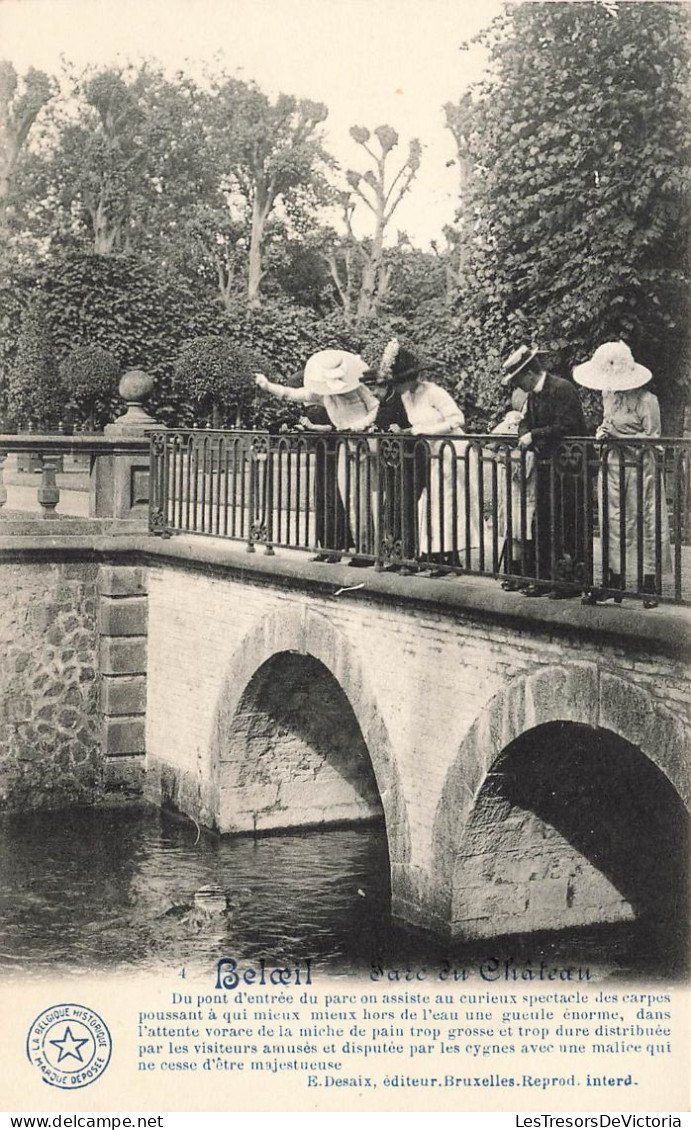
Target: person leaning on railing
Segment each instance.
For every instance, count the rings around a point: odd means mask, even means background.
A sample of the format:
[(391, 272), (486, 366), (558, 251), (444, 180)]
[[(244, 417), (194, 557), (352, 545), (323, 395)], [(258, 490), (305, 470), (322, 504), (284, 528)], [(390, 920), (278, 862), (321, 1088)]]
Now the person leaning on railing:
[[(533, 539), (533, 527), (535, 512), (535, 480), (536, 474), (535, 455), (531, 450), (523, 453), (517, 448), (497, 445), (494, 458), (498, 461), (496, 511), (494, 517), (499, 535), (503, 540), (501, 555), (507, 575), (500, 586), (508, 592), (519, 591), (527, 585), (535, 570), (535, 549)], [(497, 435), (518, 435), (528, 394), (520, 388), (514, 388), (511, 395), (511, 408), (491, 432)], [(509, 463), (510, 488), (507, 489), (507, 459)], [(491, 488), (485, 490), (485, 498), (491, 500), (492, 494)], [(511, 519), (511, 538), (509, 538), (509, 512)], [(523, 526), (523, 511), (525, 511), (525, 530)]]
[[(360, 380), (369, 368), (360, 356), (346, 351), (330, 349), (317, 352), (308, 359), (305, 367), (303, 387), (289, 387), (270, 382), (263, 374), (255, 373), (255, 382), (260, 389), (280, 399), (323, 407), (333, 428), (340, 432), (358, 432), (366, 430), (375, 420), (379, 404), (371, 392)], [(360, 534), (359, 540), (367, 546), (371, 522), (371, 512), (365, 490), (360, 491), (360, 512), (355, 513), (355, 492), (348, 489), (348, 471), (347, 464), (350, 454), (345, 443), (339, 443), (336, 476), (340, 499), (350, 523), (350, 530), (337, 530), (337, 517), (335, 513), (325, 518), (322, 527), (324, 538), (329, 531), (335, 531), (343, 540), (341, 544), (321, 547), (333, 551), (348, 551), (351, 547), (351, 537)], [(329, 562), (339, 560), (339, 553), (318, 553), (315, 560)], [(330, 506), (330, 498), (336, 499), (336, 492), (325, 488), (325, 506)], [(354, 557), (349, 564), (358, 566), (371, 564), (367, 559)]]
[[(523, 344), (510, 355), (502, 366), (504, 387), (523, 389), (528, 395), (519, 430), (519, 447), (535, 452), (537, 466), (535, 519), (536, 579), (547, 583), (534, 583), (522, 589), (526, 596), (537, 597), (548, 594), (551, 599), (561, 599), (578, 595), (578, 591), (566, 583), (574, 580), (582, 563), (583, 547), (578, 538), (579, 485), (576, 474), (562, 473), (556, 465), (563, 440), (568, 436), (586, 436), (587, 429), (577, 389), (571, 382), (548, 374), (542, 359), (545, 352), (536, 347)], [(554, 557), (555, 575), (551, 568)]]
[[(333, 552), (333, 547), (345, 547), (353, 542), (343, 502), (338, 487), (338, 456), (339, 444), (327, 412), (323, 405), (309, 404), (295, 426), (295, 430), (310, 432), (315, 438), (314, 495), (315, 525), (315, 538), (320, 551), (310, 560), (314, 562), (333, 564), (340, 562), (342, 554)], [(299, 384), (302, 388), (302, 373)]]
[[(621, 445), (620, 454), (603, 449), (603, 465), (598, 486), (601, 531), (604, 526), (605, 495), (607, 510), (607, 532), (606, 557), (609, 575), (602, 578), (605, 589), (620, 589), (625, 586), (621, 573), (623, 563), (627, 587), (638, 574), (638, 529), (642, 525), (644, 608), (656, 608), (656, 466), (660, 455), (650, 448), (638, 453), (634, 448)], [(603, 419), (595, 434), (597, 439), (659, 438), (662, 432), (658, 398), (646, 387), (653, 377), (651, 371), (636, 363), (629, 347), (621, 340), (600, 345), (590, 360), (573, 368), (574, 379), (579, 385), (602, 392)], [(671, 570), (671, 556), (669, 526), (663, 477), (660, 470), (660, 573)], [(622, 544), (621, 531), (622, 517), (624, 524), (624, 539)], [(613, 600), (621, 602), (621, 593), (617, 593)], [(639, 512), (639, 497), (643, 499)]]
[[(481, 530), (478, 489), (478, 452), (472, 450), (466, 463), (467, 441), (453, 439), (445, 444), (442, 437), (463, 435), (465, 421), (462, 411), (444, 387), (423, 379), (424, 372), (431, 367), (411, 349), (393, 339), (385, 348), (379, 368), (380, 376), (398, 389), (410, 424), (410, 433), (414, 436), (439, 436), (439, 440), (428, 440), (429, 460), (425, 485), (418, 504), (419, 547), (421, 558), (429, 564), (432, 577), (446, 575), (448, 566), (463, 565), (463, 551), (480, 546)], [(466, 466), (471, 472), (468, 495), (469, 507), (466, 502)], [(470, 530), (470, 540), (466, 539), (468, 525)]]
[[(413, 561), (417, 551), (417, 509), (420, 497), (426, 485), (426, 462), (423, 450), (412, 441), (394, 440), (399, 445), (397, 450), (384, 451), (383, 444), (379, 449), (379, 506), (383, 552), (388, 561), (385, 567), (387, 571), (397, 571), (403, 569), (403, 562), (408, 571), (417, 571)], [(375, 369), (362, 378), (379, 402), (379, 408), (371, 430), (376, 433), (388, 433), (394, 436), (410, 435), (411, 424), (402, 399), (399, 386), (382, 375)]]

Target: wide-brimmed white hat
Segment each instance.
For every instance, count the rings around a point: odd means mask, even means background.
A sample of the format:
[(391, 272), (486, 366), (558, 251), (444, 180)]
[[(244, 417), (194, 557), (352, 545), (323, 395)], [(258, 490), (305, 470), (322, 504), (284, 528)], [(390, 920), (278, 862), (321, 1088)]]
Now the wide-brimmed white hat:
[(360, 384), (362, 375), (370, 368), (359, 355), (342, 350), (328, 349), (313, 354), (306, 363), (304, 373), (304, 387), (310, 392), (322, 395), (337, 395), (352, 391)]
[(641, 387), (651, 380), (652, 374), (650, 370), (635, 362), (630, 349), (624, 341), (612, 341), (603, 344), (597, 348), (591, 360), (575, 367), (573, 371), (573, 377), (575, 382), (587, 388), (602, 391), (623, 391)]

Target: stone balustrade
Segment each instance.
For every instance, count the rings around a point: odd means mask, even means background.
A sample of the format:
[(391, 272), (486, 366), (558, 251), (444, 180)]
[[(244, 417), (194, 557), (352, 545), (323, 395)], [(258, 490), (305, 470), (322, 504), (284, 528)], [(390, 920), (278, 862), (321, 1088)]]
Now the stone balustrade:
[[(119, 523), (128, 522), (133, 530), (145, 529), (148, 521), (149, 503), (149, 432), (165, 430), (143, 409), (142, 402), (152, 392), (153, 380), (146, 373), (136, 370), (124, 374), (118, 389), (127, 406), (126, 412), (114, 422), (106, 426), (102, 434), (44, 435), (31, 431), (0, 435), (0, 515), (3, 533), (21, 532), (27, 520), (67, 518), (60, 510), (61, 488), (69, 489), (68, 477), (62, 473), (65, 455), (80, 465), (88, 482), (88, 501), (86, 518)], [(29, 461), (40, 473), (35, 499), (27, 496), (27, 484), (21, 484), (19, 503), (8, 507), (12, 492), (8, 492), (5, 476), (9, 455), (31, 457)], [(24, 475), (12, 479), (15, 488)]]

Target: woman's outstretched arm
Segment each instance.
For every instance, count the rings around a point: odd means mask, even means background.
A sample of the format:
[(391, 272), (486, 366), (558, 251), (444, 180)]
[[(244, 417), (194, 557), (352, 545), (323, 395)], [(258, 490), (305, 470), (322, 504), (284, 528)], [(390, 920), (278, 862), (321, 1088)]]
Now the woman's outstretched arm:
[(316, 404), (320, 403), (320, 399), (312, 393), (308, 391), (303, 387), (293, 388), (271, 382), (262, 374), (255, 372), (255, 384), (263, 391), (267, 392), (278, 399), (301, 403)]

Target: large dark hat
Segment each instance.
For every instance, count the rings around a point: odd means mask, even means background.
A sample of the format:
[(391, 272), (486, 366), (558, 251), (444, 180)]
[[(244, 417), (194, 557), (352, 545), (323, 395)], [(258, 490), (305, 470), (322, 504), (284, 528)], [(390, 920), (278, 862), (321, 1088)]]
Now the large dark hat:
[(546, 351), (532, 345), (521, 344), (515, 351), (511, 353), (502, 366), (502, 385), (509, 386), (520, 373), (533, 361), (536, 356), (544, 354)]
[(403, 383), (416, 377), (433, 366), (422, 358), (413, 350), (405, 345), (401, 345), (397, 339), (392, 339), (385, 348), (379, 367), (379, 379), (394, 384)]

